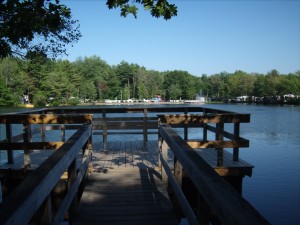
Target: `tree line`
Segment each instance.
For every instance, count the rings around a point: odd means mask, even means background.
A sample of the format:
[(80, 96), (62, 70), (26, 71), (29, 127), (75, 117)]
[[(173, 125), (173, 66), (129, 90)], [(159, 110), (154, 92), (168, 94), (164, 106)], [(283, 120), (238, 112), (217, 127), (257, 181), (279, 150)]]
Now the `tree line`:
[[(131, 99), (150, 99), (159, 95), (166, 101), (184, 99), (190, 100), (195, 98), (198, 93), (213, 100), (221, 101), (239, 96), (256, 96), (260, 97), (269, 96), (282, 96), (286, 94), (300, 95), (300, 71), (287, 74), (280, 74), (276, 69), (272, 70), (266, 74), (254, 73), (249, 73), (239, 70), (233, 73), (221, 72), (217, 74), (196, 76), (184, 71), (178, 70), (161, 72), (153, 70), (149, 70), (142, 66), (123, 61), (116, 65), (110, 65), (99, 57), (95, 56), (79, 58), (73, 62), (66, 60), (60, 60), (48, 59), (44, 54), (35, 54), (25, 59), (6, 57), (0, 59), (0, 105), (15, 106), (28, 101), (36, 106), (44, 106), (47, 104), (54, 106), (64, 104), (75, 105), (81, 102), (100, 102), (106, 99), (116, 99), (120, 100)], [(28, 95), (28, 99), (23, 98)]]

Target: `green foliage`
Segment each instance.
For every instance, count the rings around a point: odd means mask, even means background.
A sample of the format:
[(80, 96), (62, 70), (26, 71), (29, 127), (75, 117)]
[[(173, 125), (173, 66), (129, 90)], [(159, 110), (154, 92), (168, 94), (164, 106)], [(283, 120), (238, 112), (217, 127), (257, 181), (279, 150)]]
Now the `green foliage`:
[(185, 71), (180, 71), (176, 70), (174, 71), (169, 71), (164, 74), (164, 89), (167, 90), (166, 96), (167, 98), (176, 99), (180, 99), (178, 98), (185, 99), (194, 99), (198, 90), (197, 89), (197, 85), (196, 78), (187, 72)]
[(174, 4), (170, 4), (167, 0), (107, 0), (107, 5), (109, 9), (116, 8), (120, 8), (121, 12), (120, 15), (124, 17), (126, 17), (128, 14), (132, 14), (136, 19), (138, 9), (137, 5), (141, 5), (145, 8), (143, 9), (150, 11), (151, 15), (154, 17), (159, 18), (157, 17), (162, 17), (167, 20), (172, 18), (172, 17), (177, 15), (177, 8)]
[(46, 98), (45, 94), (40, 91), (39, 91), (36, 93), (35, 94), (33, 98), (33, 103), (35, 107), (42, 107), (46, 106), (47, 102), (47, 98)]
[(20, 102), (20, 96), (14, 94), (10, 88), (6, 87), (4, 83), (0, 81), (0, 106), (17, 106)]
[(59, 55), (65, 53), (65, 46), (72, 43), (77, 42), (81, 35), (79, 31), (79, 27), (76, 21), (71, 18), (71, 10), (57, 0), (53, 1), (49, 0), (28, 0), (24, 1), (12, 0), (0, 1), (0, 56), (3, 57), (10, 55), (26, 57), (27, 53), (38, 52), (54, 57)]
[[(150, 99), (159, 94), (164, 100), (187, 99), (195, 99), (197, 93), (201, 93), (210, 98), (220, 101), (227, 98), (234, 98), (245, 95), (262, 97), (278, 95), (281, 96), (288, 94), (300, 95), (300, 73), (280, 74), (274, 70), (266, 74), (250, 74), (239, 70), (232, 73), (223, 72), (209, 76), (205, 75), (198, 77), (192, 75), (185, 71), (177, 70), (173, 71), (161, 72), (147, 69), (136, 64), (130, 64), (124, 61), (115, 66), (111, 66), (97, 56), (88, 57), (71, 62), (64, 60), (50, 60), (38, 54), (33, 57), (23, 60), (7, 57), (0, 60), (0, 105), (20, 105), (23, 95), (28, 95), (30, 102), (37, 106), (44, 106), (48, 104), (52, 106), (63, 104), (77, 105), (86, 102), (101, 101), (107, 99), (114, 99), (125, 100), (129, 98), (141, 99)], [(299, 100), (289, 99), (285, 103), (298, 104)], [(266, 99), (265, 102), (273, 102), (272, 97), (271, 100)]]
[(70, 98), (67, 100), (67, 104), (73, 106), (79, 105), (80, 104), (80, 100), (81, 99), (77, 98), (73, 97), (75, 98)]
[[(0, 57), (13, 56), (19, 56), (23, 57), (36, 53), (43, 54), (54, 58), (62, 54), (66, 54), (66, 45), (72, 44), (77, 42), (81, 36), (79, 29), (79, 25), (77, 20), (72, 19), (71, 13), (71, 9), (60, 3), (60, 0), (28, 0), (24, 1), (14, 0), (0, 0)], [(122, 16), (126, 17), (129, 13), (137, 17), (138, 6), (140, 5), (150, 12), (153, 17), (162, 17), (167, 20), (177, 15), (177, 7), (166, 0), (107, 0), (107, 5), (109, 9), (116, 8), (120, 8)]]

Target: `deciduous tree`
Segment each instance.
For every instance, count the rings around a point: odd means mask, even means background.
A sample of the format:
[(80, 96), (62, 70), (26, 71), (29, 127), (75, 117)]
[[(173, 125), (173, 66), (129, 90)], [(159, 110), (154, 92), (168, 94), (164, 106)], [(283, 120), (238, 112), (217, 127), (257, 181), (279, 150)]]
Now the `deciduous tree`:
[[(25, 57), (28, 52), (40, 52), (44, 53), (48, 56), (53, 57), (66, 53), (66, 45), (73, 44), (77, 42), (81, 36), (79, 28), (79, 22), (73, 19), (71, 13), (71, 9), (65, 5), (60, 3), (60, 0), (0, 0), (0, 57), (4, 57), (10, 55)], [(116, 8), (120, 8), (122, 17), (132, 13), (136, 18), (139, 5), (143, 6), (147, 11), (148, 9), (153, 17), (162, 17), (167, 20), (177, 15), (177, 8), (174, 4), (170, 4), (167, 0), (107, 0), (107, 5), (109, 9)], [(82, 4), (89, 4), (85, 2)]]

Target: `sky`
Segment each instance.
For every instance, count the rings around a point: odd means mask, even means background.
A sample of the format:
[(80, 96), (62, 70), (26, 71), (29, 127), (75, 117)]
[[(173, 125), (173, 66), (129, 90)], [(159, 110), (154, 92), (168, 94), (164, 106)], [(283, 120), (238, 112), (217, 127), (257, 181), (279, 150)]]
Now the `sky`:
[(169, 0), (169, 2), (176, 4), (178, 8), (178, 15), (167, 21), (162, 18), (158, 19), (151, 16), (149, 12), (141, 8), (138, 12), (137, 19), (130, 15), (125, 18), (120, 16), (120, 9), (108, 10), (105, 0), (65, 0), (61, 2), (70, 8), (74, 19), (79, 20), (80, 28), (82, 35), (81, 39), (71, 47), (66, 48), (68, 55), (62, 58), (74, 61), (80, 57), (98, 56), (110, 65), (116, 65), (123, 61), (143, 66), (148, 70), (166, 71), (177, 70), (184, 70), (195, 76), (210, 75), (222, 72), (232, 73), (238, 69), (250, 73), (266, 73), (274, 69), (278, 70), (280, 74), (287, 74), (300, 70), (300, 0), (234, 0), (230, 1), (224, 0)]

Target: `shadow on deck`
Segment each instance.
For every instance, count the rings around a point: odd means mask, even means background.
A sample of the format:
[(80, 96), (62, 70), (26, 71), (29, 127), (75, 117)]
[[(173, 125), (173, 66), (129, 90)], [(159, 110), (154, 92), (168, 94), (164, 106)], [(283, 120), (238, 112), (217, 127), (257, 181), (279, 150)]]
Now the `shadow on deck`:
[(102, 143), (94, 143), (94, 150), (92, 159), (93, 171), (89, 177), (78, 208), (72, 217), (71, 224), (108, 224), (112, 225), (117, 224), (171, 224), (178, 224), (179, 222), (165, 187), (162, 182), (160, 172), (154, 169), (158, 167), (158, 159), (157, 142), (148, 142), (147, 147), (147, 151), (143, 150), (143, 142), (135, 141), (128, 141), (126, 142), (109, 142), (105, 150)]
[(78, 209), (72, 218), (72, 224), (122, 224), (178, 224), (178, 222), (171, 202), (168, 196), (166, 189), (163, 185), (160, 174), (152, 168), (147, 168), (144, 164), (141, 168), (137, 167), (133, 168), (123, 168), (105, 169), (100, 172), (95, 172), (90, 175), (79, 205)]

